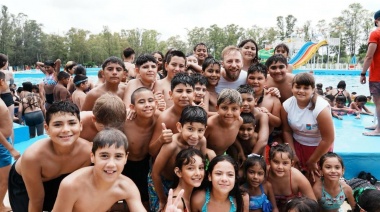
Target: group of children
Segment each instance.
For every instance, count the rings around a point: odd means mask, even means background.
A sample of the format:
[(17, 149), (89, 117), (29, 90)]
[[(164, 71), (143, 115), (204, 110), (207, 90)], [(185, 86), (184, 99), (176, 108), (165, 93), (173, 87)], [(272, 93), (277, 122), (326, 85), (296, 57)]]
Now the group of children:
[[(83, 92), (79, 105), (62, 99), (69, 94), (69, 79), (58, 71), (58, 87), (62, 81), (63, 90), (47, 108), (45, 116), (45, 130), (49, 137), (32, 144), (11, 168), (8, 187), (11, 206), (14, 211), (105, 211), (111, 208), (127, 208), (131, 211), (264, 211), (305, 211), (300, 206), (310, 205), (311, 210), (319, 207), (325, 211), (337, 211), (346, 198), (353, 209), (357, 208), (350, 186), (339, 180), (345, 171), (342, 159), (334, 153), (324, 154), (319, 160), (319, 172), (323, 176), (311, 184), (302, 172), (292, 166), (296, 158), (293, 145), (279, 143), (277, 132), (282, 122), (281, 103), (293, 95), (290, 85), (294, 84), (293, 75), (282, 71), (290, 69), (283, 55), (275, 55), (268, 59), (265, 65), (259, 64), (257, 58), (257, 46), (254, 41), (249, 40), (241, 45), (242, 59), (247, 56), (251, 62), (246, 68), (246, 84), (216, 92), (216, 88), (223, 72), (223, 66), (228, 62), (224, 54), (222, 63), (208, 56), (206, 44), (195, 45), (193, 56), (187, 58), (183, 52), (171, 49), (162, 59), (162, 54), (144, 54), (137, 57), (133, 72), (135, 79), (130, 79), (126, 85), (121, 83), (126, 71), (126, 64), (115, 56), (105, 60), (102, 66), (103, 83), (88, 91), (87, 76), (77, 73), (72, 83)], [(164, 79), (157, 80), (160, 56), (162, 61)], [(281, 45), (275, 51), (288, 53), (286, 45)], [(48, 74), (54, 74), (54, 68), (49, 68)], [(185, 73), (190, 68), (198, 73)], [(71, 96), (74, 102), (75, 91)]]

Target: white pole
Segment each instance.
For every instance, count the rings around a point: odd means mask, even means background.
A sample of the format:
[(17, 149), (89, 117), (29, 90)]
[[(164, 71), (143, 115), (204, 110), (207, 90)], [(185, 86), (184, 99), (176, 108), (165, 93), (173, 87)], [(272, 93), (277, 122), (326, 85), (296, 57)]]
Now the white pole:
[(340, 61), (339, 63), (340, 55), (340, 49), (341, 37), (341, 33), (339, 33), (339, 39), (338, 52), (337, 62), (338, 64), (338, 68), (341, 68), (339, 67)]

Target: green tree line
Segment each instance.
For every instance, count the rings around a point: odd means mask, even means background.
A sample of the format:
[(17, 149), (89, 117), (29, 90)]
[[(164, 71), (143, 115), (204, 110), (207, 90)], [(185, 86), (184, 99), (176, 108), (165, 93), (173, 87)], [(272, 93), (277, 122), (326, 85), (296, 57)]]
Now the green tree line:
[(209, 53), (219, 60), (222, 49), (228, 45), (235, 45), (243, 39), (251, 38), (257, 42), (259, 48), (263, 48), (265, 43), (272, 43), (277, 40), (282, 40), (294, 36), (302, 37), (306, 41), (312, 40), (318, 36), (326, 38), (330, 37), (341, 38), (341, 56), (359, 54), (359, 58), (365, 55), (368, 36), (373, 26), (373, 13), (363, 8), (360, 3), (353, 3), (343, 10), (339, 16), (334, 18), (329, 23), (325, 20), (320, 20), (314, 26), (309, 19), (303, 23), (299, 23), (296, 17), (290, 14), (286, 16), (276, 16), (277, 26), (263, 27), (255, 25), (249, 28), (245, 28), (232, 24), (222, 27), (215, 24), (208, 27), (197, 27), (187, 30), (187, 38), (184, 42), (179, 35), (174, 35), (165, 40), (160, 40), (161, 34), (155, 30), (147, 29), (123, 29), (119, 32), (113, 32), (105, 25), (100, 33), (94, 34), (87, 30), (72, 28), (62, 35), (48, 34), (42, 31), (43, 24), (29, 19), (25, 13), (12, 14), (5, 5), (1, 5), (0, 24), (0, 52), (8, 55), (12, 67), (22, 69), (25, 65), (32, 66), (38, 61), (60, 58), (64, 62), (71, 60), (89, 66), (100, 65), (104, 59), (112, 55), (121, 56), (123, 48), (130, 47), (134, 49), (137, 55), (157, 51), (165, 52), (171, 48), (179, 49), (186, 53), (191, 53), (194, 45), (203, 41), (209, 48)]

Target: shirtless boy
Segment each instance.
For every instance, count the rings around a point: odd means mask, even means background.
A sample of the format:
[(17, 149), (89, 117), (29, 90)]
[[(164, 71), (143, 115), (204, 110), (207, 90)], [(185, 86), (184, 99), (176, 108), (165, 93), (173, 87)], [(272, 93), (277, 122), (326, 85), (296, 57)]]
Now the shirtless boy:
[(137, 89), (141, 87), (145, 87), (153, 91), (156, 80), (157, 70), (157, 63), (155, 59), (152, 55), (148, 54), (144, 54), (139, 56), (136, 60), (136, 66), (135, 70), (136, 74), (140, 74), (138, 79), (133, 79), (129, 81), (125, 89), (124, 99), (123, 100), (128, 108), (131, 103), (131, 96), (133, 92)]
[(105, 80), (104, 84), (98, 86), (93, 89), (89, 92), (87, 94), (83, 105), (81, 111), (91, 111), (95, 102), (97, 98), (106, 93), (114, 94), (118, 96), (123, 100), (125, 85), (120, 84), (123, 73), (125, 68), (124, 64), (121, 59), (113, 56), (106, 59), (102, 65), (103, 73)]
[(174, 170), (175, 166), (175, 160), (176, 156), (181, 150), (189, 148), (195, 148), (201, 150), (202, 154), (206, 156), (206, 139), (204, 135), (207, 125), (207, 113), (203, 108), (196, 106), (189, 106), (182, 110), (181, 118), (176, 124), (177, 129), (179, 132), (173, 135), (173, 141), (162, 146), (153, 165), (151, 176), (148, 177), (149, 189), (150, 207), (151, 211), (159, 211), (165, 207), (167, 197), (166, 196), (175, 176)]
[(207, 122), (207, 129), (205, 133), (205, 136), (207, 140), (207, 147), (215, 151), (216, 155), (220, 155), (224, 154), (227, 149), (235, 142), (240, 126), (244, 123), (240, 116), (242, 101), (241, 95), (237, 91), (233, 89), (223, 89), (220, 93), (217, 102), (217, 110), (218, 114), (210, 117)]
[(76, 88), (74, 92), (72, 94), (72, 99), (73, 103), (77, 105), (80, 110), (82, 106), (86, 97), (86, 93), (85, 92), (88, 88), (88, 77), (83, 75), (76, 75), (73, 80), (73, 84), (74, 84)]
[(45, 129), (49, 137), (40, 140), (31, 145), (17, 161), (12, 166), (9, 177), (9, 184), (8, 188), (9, 194), (9, 199), (13, 211), (27, 211), (31, 212), (50, 211), (52, 210), (58, 191), (59, 185), (63, 178), (72, 172), (80, 168), (91, 165), (89, 156), (92, 144), (86, 140), (78, 137), (82, 128), (82, 123), (80, 122), (79, 109), (72, 103), (67, 101), (59, 102), (53, 103), (46, 113), (46, 120)]
[(135, 51), (131, 48), (129, 47), (123, 50), (123, 57), (125, 68), (127, 71), (129, 79), (135, 79), (137, 75), (137, 73), (135, 71), (135, 64), (134, 66), (133, 62), (135, 58)]
[(207, 90), (207, 82), (208, 82), (206, 77), (200, 74), (196, 73), (197, 74), (192, 75), (193, 80), (195, 89), (194, 90), (194, 98), (193, 102), (195, 106), (196, 105), (203, 107), (208, 113), (209, 105), (209, 94)]
[(216, 114), (216, 110), (218, 93), (216, 91), (216, 86), (217, 86), (221, 76), (221, 66), (220, 62), (213, 58), (207, 58), (204, 62), (202, 66), (202, 71), (203, 75), (207, 78), (208, 83), (207, 84), (207, 90), (209, 94), (209, 112), (214, 112), (214, 116)]
[(292, 85), (292, 83), (294, 75), (288, 73), (287, 65), (287, 59), (282, 55), (277, 54), (268, 58), (265, 64), (267, 67), (269, 71), (269, 76), (268, 76), (266, 85), (268, 88), (273, 87), (277, 88), (280, 92), (280, 99), (281, 103), (293, 95), (291, 91)]
[(3, 73), (4, 73), (4, 81), (5, 83), (1, 92), (0, 93), (1, 98), (6, 105), (9, 111), (10, 116), (13, 121), (14, 115), (14, 102), (9, 86), (9, 84), (13, 84), (14, 79), (13, 78), (13, 74), (11, 71), (7, 70), (8, 66), (8, 57), (5, 55), (0, 53), (0, 72)]
[(181, 72), (185, 72), (186, 68), (186, 57), (184, 53), (180, 51), (176, 50), (172, 50), (167, 53), (165, 59), (166, 57), (166, 60), (164, 65), (166, 72), (167, 70), (167, 75), (164, 79), (157, 81), (154, 91), (155, 95), (162, 95), (166, 103), (166, 108), (168, 108), (173, 105), (173, 101), (170, 96), (169, 92), (171, 91), (171, 82), (174, 76), (179, 73)]
[(126, 118), (126, 114), (125, 105), (121, 99), (117, 96), (106, 93), (97, 99), (92, 110), (93, 111), (82, 111), (80, 114), (82, 121), (83, 125), (83, 129), (80, 134), (80, 137), (92, 142), (97, 133), (106, 127), (111, 128), (116, 128), (123, 131), (124, 123)]
[(172, 135), (179, 132), (176, 126), (176, 124), (180, 118), (183, 110), (186, 106), (192, 105), (194, 96), (194, 83), (191, 77), (184, 73), (179, 73), (174, 76), (171, 82), (171, 90), (168, 92), (174, 104), (170, 107), (160, 114), (155, 125), (154, 132), (151, 140), (149, 146), (149, 152), (152, 157), (156, 157), (161, 147), (165, 143), (170, 143), (172, 140)]
[[(10, 211), (11, 209), (3, 204), (4, 197), (7, 191), (8, 181), (8, 177), (11, 166), (12, 160), (12, 156), (16, 161), (20, 157), (20, 153), (16, 151), (13, 147), (11, 143), (10, 136), (12, 135), (13, 129), (12, 120), (9, 114), (7, 107), (4, 102), (4, 101), (0, 99), (0, 117), (2, 117), (0, 120), (0, 180), (0, 211)], [(5, 74), (2, 72), (0, 72), (0, 91), (4, 90), (8, 87), (7, 83), (5, 79)]]
[(71, 100), (71, 95), (67, 88), (70, 78), (70, 76), (67, 72), (61, 71), (63, 72), (59, 72), (57, 76), (58, 82), (56, 86), (54, 87), (53, 92), (54, 101), (62, 101)]
[(132, 92), (129, 108), (135, 111), (136, 117), (132, 120), (126, 120), (124, 130), (129, 142), (128, 153), (129, 151), (128, 162), (125, 166), (122, 174), (130, 178), (137, 186), (140, 192), (141, 199), (146, 209), (149, 209), (149, 198), (148, 193), (147, 178), (150, 167), (149, 143), (152, 137), (153, 131), (157, 117), (155, 116), (156, 104), (153, 92), (149, 89), (145, 87), (141, 87)]
[(208, 56), (208, 51), (207, 47), (205, 43), (199, 43), (195, 45), (193, 49), (193, 53), (195, 57), (196, 57), (198, 61), (198, 64), (201, 68), (202, 66), (202, 65), (205, 60)]
[(238, 135), (236, 139), (240, 144), (242, 147), (244, 155), (247, 156), (252, 153), (252, 151), (257, 142), (258, 137), (258, 133), (256, 131), (255, 133), (256, 121), (252, 113), (241, 113), (240, 117), (241, 116), (243, 120), (243, 123), (240, 128), (239, 131)]

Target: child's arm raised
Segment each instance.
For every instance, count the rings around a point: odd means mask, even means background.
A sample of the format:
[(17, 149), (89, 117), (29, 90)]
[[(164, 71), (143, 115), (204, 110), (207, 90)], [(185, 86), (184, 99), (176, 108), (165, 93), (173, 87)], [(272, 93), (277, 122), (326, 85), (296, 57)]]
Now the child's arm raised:
[(167, 129), (166, 126), (159, 117), (159, 118), (156, 123), (155, 126), (151, 141), (150, 140), (149, 147), (149, 152), (152, 157), (156, 157), (160, 150), (163, 144), (172, 142), (172, 138), (173, 134), (171, 129)]
[(165, 165), (166, 167), (173, 153), (176, 144), (170, 143), (162, 146), (160, 151), (159, 152), (153, 165), (152, 172), (151, 174), (154, 186), (155, 189), (159, 200), (159, 209), (163, 209), (165, 206), (167, 200), (167, 196), (165, 195), (164, 188), (162, 183), (161, 174), (164, 170)]

